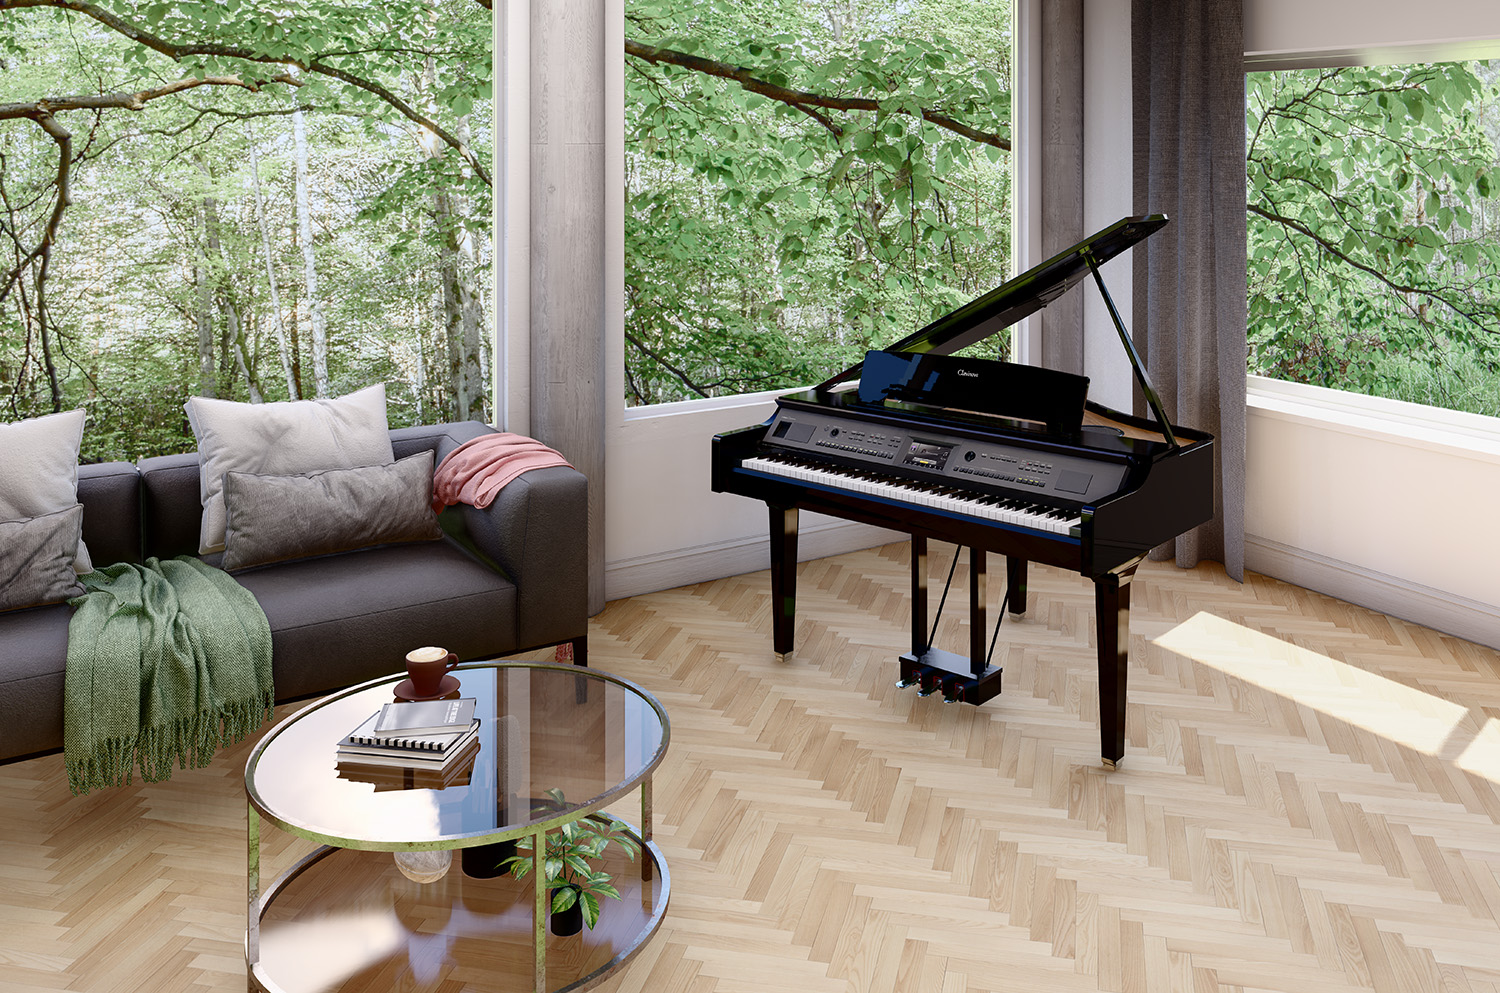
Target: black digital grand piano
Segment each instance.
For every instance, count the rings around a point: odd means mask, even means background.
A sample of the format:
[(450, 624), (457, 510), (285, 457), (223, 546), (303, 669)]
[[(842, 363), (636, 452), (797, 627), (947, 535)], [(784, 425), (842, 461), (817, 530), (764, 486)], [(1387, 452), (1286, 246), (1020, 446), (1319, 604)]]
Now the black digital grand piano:
[[(1027, 562), (1039, 562), (1078, 572), (1095, 583), (1102, 758), (1111, 769), (1124, 755), (1130, 581), (1149, 550), (1210, 519), (1213, 503), (1212, 436), (1170, 423), (1100, 275), (1099, 267), (1167, 223), (1163, 215), (1123, 219), (806, 392), (783, 396), (769, 421), (713, 438), (712, 489), (762, 500), (769, 506), (774, 649), (782, 658), (793, 650), (798, 512), (803, 509), (911, 534), (912, 651), (900, 658), (899, 683), (953, 702), (984, 703), (1000, 692), (1001, 669), (990, 663), (999, 624), (986, 650), (986, 554), (995, 551), (1006, 556), (1007, 585), (998, 616), (1025, 612)], [(1088, 378), (1049, 369), (952, 355), (1044, 307), (1090, 275), (1102, 295), (1153, 417), (1138, 419), (1087, 400)], [(970, 548), (970, 654), (966, 657), (933, 647), (927, 621), (927, 540), (951, 542)]]

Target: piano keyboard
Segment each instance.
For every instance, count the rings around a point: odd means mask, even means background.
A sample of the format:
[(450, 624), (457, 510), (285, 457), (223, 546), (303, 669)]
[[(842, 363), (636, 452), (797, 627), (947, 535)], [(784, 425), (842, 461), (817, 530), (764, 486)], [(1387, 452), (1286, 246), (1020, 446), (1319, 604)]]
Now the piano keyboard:
[(797, 481), (817, 484), (843, 491), (878, 497), (914, 506), (949, 512), (1067, 537), (1078, 537), (1082, 519), (1071, 511), (1042, 505), (1022, 499), (968, 491), (949, 486), (929, 484), (869, 471), (822, 465), (794, 456), (776, 455), (746, 458), (741, 463), (742, 468)]

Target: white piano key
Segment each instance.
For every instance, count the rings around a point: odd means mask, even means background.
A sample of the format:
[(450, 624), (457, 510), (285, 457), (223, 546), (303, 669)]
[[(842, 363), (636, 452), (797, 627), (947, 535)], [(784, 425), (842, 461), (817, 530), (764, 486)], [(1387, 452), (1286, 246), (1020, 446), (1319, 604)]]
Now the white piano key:
[(882, 479), (878, 473), (811, 465), (794, 457), (758, 456), (742, 461), (743, 468), (804, 482), (815, 483), (850, 492), (890, 499), (916, 506), (962, 514), (1035, 530), (1064, 535), (1081, 524), (1081, 519), (1044, 507), (1028, 507), (1029, 501), (1015, 498), (993, 498), (986, 494), (965, 495), (937, 491), (950, 488), (947, 483), (935, 483), (930, 486), (914, 481), (889, 477)]

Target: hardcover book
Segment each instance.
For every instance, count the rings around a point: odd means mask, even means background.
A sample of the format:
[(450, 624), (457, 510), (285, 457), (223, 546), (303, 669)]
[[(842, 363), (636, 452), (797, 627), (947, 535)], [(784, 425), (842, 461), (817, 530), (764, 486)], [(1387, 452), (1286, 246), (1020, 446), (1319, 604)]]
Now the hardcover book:
[(377, 716), (371, 735), (377, 737), (453, 732), (461, 731), (467, 728), (474, 717), (477, 702), (473, 697), (450, 700), (397, 702), (385, 704)]

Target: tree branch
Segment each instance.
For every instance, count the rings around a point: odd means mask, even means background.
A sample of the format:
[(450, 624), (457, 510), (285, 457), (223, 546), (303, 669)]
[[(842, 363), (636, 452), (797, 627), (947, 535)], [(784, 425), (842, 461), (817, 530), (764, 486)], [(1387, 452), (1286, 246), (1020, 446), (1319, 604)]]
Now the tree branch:
[[(289, 59), (283, 54), (269, 55), (251, 48), (215, 43), (176, 44), (145, 30), (104, 8), (84, 0), (0, 0), (0, 11), (38, 7), (66, 9), (87, 16), (132, 41), (176, 61), (195, 56), (211, 56), (236, 59), (252, 63), (276, 65), (293, 65), (302, 70), (330, 77), (375, 96), (417, 125), (428, 130), (459, 153), (484, 183), (493, 186), (489, 171), (471, 149), (436, 122), (419, 113), (397, 95), (379, 83), (365, 79), (314, 58), (304, 61)], [(296, 83), (288, 77), (279, 81)]]
[(1462, 308), (1433, 289), (1400, 283), (1374, 267), (1354, 259), (1336, 245), (1297, 220), (1274, 212), (1253, 202), (1246, 206), (1250, 212), (1288, 229), (1297, 231), (1317, 244), (1321, 250), (1354, 268), (1366, 273), (1393, 291), (1421, 296), (1440, 303), (1474, 324), (1479, 330), (1488, 334), (1500, 333), (1497, 329), (1485, 326), (1477, 315)]
[[(90, 94), (43, 98), (32, 102), (0, 104), (0, 120), (23, 118), (40, 119), (62, 111), (109, 108), (142, 110), (149, 101), (205, 85), (238, 87), (256, 91), (262, 84), (258, 82), (248, 82), (233, 76), (180, 79), (153, 89), (107, 94)], [(289, 82), (289, 77), (278, 77), (267, 82)]]
[[(837, 134), (843, 133), (835, 125), (816, 112), (814, 108), (842, 111), (879, 111), (881, 102), (869, 98), (855, 97), (837, 97), (787, 88), (759, 78), (748, 69), (670, 49), (655, 47), (627, 38), (625, 42), (625, 53), (653, 64), (668, 64), (735, 82), (745, 89), (803, 111)], [(970, 140), (1009, 151), (1012, 143), (1000, 135), (975, 129), (935, 110), (920, 107), (920, 118)], [(894, 112), (916, 117), (904, 108)]]

